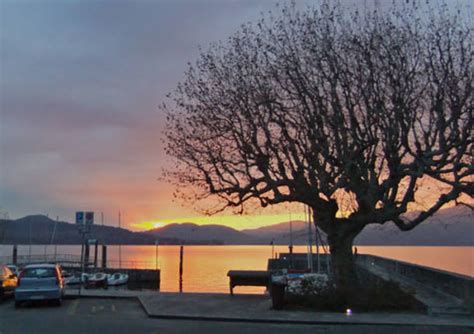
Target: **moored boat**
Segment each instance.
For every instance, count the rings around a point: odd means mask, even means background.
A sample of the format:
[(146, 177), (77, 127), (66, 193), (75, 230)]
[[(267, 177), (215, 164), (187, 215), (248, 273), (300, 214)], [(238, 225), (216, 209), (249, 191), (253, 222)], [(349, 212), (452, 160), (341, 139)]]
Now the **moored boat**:
[(108, 280), (108, 285), (113, 286), (115, 286), (127, 284), (128, 280), (128, 275), (124, 273), (113, 273), (115, 274), (108, 275), (107, 282)]
[(88, 288), (95, 287), (100, 287), (107, 288), (108, 284), (107, 278), (108, 278), (107, 274), (98, 272), (94, 274), (88, 275), (85, 286)]
[(85, 273), (75, 272), (73, 273), (67, 273), (62, 277), (64, 277), (64, 281), (66, 285), (73, 285), (80, 284), (81, 282), (85, 283), (88, 279), (89, 275)]

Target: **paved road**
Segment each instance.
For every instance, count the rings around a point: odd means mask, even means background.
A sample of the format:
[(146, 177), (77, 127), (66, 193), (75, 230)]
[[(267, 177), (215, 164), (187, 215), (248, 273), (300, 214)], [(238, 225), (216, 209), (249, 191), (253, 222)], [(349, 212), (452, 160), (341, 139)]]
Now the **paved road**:
[(422, 334), (435, 333), (472, 333), (471, 329), (424, 326), (410, 327), (382, 326), (353, 326), (343, 325), (331, 326), (264, 324), (203, 321), (174, 320), (152, 319), (148, 318), (137, 301), (133, 300), (113, 299), (76, 299), (74, 300), (65, 300), (61, 307), (38, 304), (25, 306), (19, 309), (15, 309), (12, 299), (0, 303), (0, 334), (20, 333), (24, 334), (35, 333), (44, 333), (51, 334), (60, 333), (101, 334), (140, 333), (157, 334), (194, 333), (192, 334), (209, 333), (241, 334), (239, 333), (258, 334), (270, 333), (274, 334), (301, 333), (324, 334), (337, 333), (379, 333), (388, 334), (401, 332)]

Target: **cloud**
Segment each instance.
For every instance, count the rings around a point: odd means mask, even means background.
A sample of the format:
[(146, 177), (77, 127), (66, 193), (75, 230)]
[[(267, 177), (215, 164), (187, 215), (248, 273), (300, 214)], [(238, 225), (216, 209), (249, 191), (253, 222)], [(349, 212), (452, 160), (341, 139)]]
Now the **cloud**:
[(106, 212), (108, 217), (113, 216), (118, 209), (129, 212), (128, 217), (132, 222), (159, 217), (167, 218), (193, 215), (192, 211), (172, 202), (171, 187), (158, 181), (161, 168), (167, 164), (160, 141), (164, 118), (158, 108), (166, 93), (173, 89), (181, 78), (188, 62), (196, 58), (199, 45), (206, 47), (211, 42), (227, 38), (242, 23), (256, 18), (261, 11), (273, 6), (273, 1), (123, 1), (20, 1), (2, 0), (0, 59), (1, 63), (0, 166), (0, 205), (10, 210), (12, 217), (38, 212), (72, 218), (76, 209), (90, 209)]

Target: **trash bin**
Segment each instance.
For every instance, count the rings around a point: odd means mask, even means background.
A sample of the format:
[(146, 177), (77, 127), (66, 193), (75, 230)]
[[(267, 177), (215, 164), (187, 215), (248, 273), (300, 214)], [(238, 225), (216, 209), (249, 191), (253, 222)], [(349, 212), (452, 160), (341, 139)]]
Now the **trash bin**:
[(272, 305), (273, 309), (278, 310), (279, 310), (283, 309), (285, 301), (285, 292), (286, 284), (280, 283), (272, 282), (270, 288), (270, 293), (272, 300)]

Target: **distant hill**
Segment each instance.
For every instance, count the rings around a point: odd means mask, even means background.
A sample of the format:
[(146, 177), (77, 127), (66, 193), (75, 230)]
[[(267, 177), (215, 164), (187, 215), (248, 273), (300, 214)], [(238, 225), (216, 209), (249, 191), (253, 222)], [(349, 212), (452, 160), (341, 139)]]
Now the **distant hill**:
[[(355, 240), (355, 244), (362, 245), (398, 245), (453, 246), (474, 246), (474, 214), (470, 209), (461, 206), (441, 210), (435, 215), (412, 230), (407, 232), (402, 232), (392, 223), (387, 223), (383, 225), (368, 225)], [(251, 236), (258, 237), (261, 243), (267, 244), (273, 239), (276, 244), (282, 244), (286, 245), (290, 243), (289, 222), (287, 222), (249, 230), (241, 231)], [(307, 228), (307, 223), (300, 221), (293, 221), (293, 244), (306, 244), (308, 239)]]
[[(107, 244), (154, 244), (157, 239), (162, 244), (259, 244), (268, 245), (273, 239), (275, 244), (288, 245), (290, 241), (289, 222), (284, 222), (255, 229), (248, 229), (240, 231), (221, 225), (197, 225), (192, 223), (170, 224), (163, 227), (143, 232), (134, 232), (109, 226), (93, 225), (91, 237)], [(474, 214), (467, 207), (453, 207), (441, 211), (411, 231), (407, 232), (399, 231), (394, 224), (390, 223), (383, 225), (368, 225), (355, 240), (356, 245), (411, 245), (454, 246), (474, 246)], [(50, 244), (55, 222), (44, 215), (34, 215), (15, 220), (0, 220), (0, 244)], [(65, 222), (57, 222), (54, 244), (80, 244), (81, 238), (76, 225)], [(307, 224), (302, 221), (293, 221), (292, 226), (292, 236), (294, 245), (307, 244)]]
[(246, 234), (229, 227), (221, 225), (198, 225), (191, 223), (173, 223), (175, 224), (170, 224), (163, 227), (151, 230), (144, 233), (163, 238), (172, 238), (181, 239), (188, 243), (194, 244), (198, 243), (217, 244), (241, 244), (258, 243), (258, 240), (252, 236)]
[[(272, 236), (277, 236), (280, 238), (285, 236), (289, 237), (290, 231), (290, 222), (283, 222), (281, 223), (275, 224), (254, 229), (248, 229), (242, 230), (243, 233), (254, 236), (267, 238)], [(298, 233), (301, 231), (307, 231), (308, 227), (307, 222), (301, 221), (292, 221), (292, 231)]]
[(441, 210), (435, 215), (412, 230), (407, 232), (400, 231), (393, 223), (388, 223), (382, 226), (372, 225), (367, 226), (364, 230), (355, 240), (355, 244), (366, 245), (373, 245), (377, 244), (392, 245), (406, 245), (461, 246), (474, 246), (474, 213), (466, 207), (459, 206)]
[[(31, 215), (15, 220), (0, 220), (0, 244), (50, 244), (54, 229), (55, 221), (43, 215)], [(90, 238), (99, 240), (100, 242), (108, 244), (154, 244), (156, 239), (153, 236), (127, 230), (127, 229), (98, 225), (93, 225), (91, 231)], [(55, 235), (53, 243), (60, 244), (81, 244), (81, 235), (79, 234), (77, 225), (62, 221), (57, 223)], [(174, 244), (178, 242), (177, 240), (164, 238), (159, 240), (161, 244)]]

